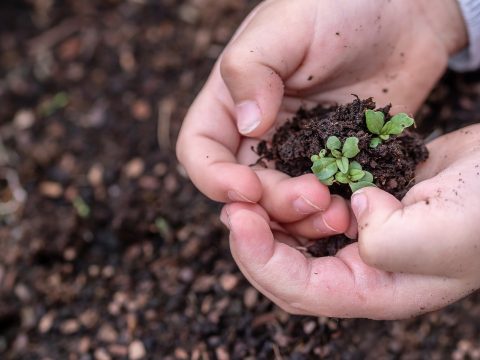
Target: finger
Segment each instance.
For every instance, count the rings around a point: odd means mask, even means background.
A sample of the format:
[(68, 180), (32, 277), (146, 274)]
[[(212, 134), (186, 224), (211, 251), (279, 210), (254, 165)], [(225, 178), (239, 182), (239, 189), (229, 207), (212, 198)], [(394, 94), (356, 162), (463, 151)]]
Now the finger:
[(323, 212), (318, 212), (294, 223), (282, 223), (283, 227), (290, 233), (312, 239), (316, 239), (343, 233), (346, 232), (350, 224), (350, 212), (345, 200), (339, 196), (333, 195), (331, 198), (330, 206)]
[(260, 201), (261, 206), (268, 212), (273, 220), (284, 223), (294, 222), (304, 218), (310, 214), (326, 210), (330, 204), (330, 194), (328, 188), (319, 182), (317, 178), (312, 174), (308, 174), (293, 178), (276, 170), (270, 169), (257, 169), (256, 173), (262, 183), (263, 191), (262, 197)]
[[(251, 136), (259, 136), (266, 132), (273, 124), (279, 111), (284, 92), (284, 80), (297, 69), (301, 63), (308, 48), (308, 40), (311, 36), (314, 19), (314, 12), (306, 14), (304, 8), (288, 1), (278, 1), (272, 6), (265, 6), (257, 12), (242, 32), (238, 34), (222, 55), (220, 66), (222, 77), (226, 84), (235, 103), (237, 125), (240, 133)], [(278, 26), (278, 19), (282, 19), (282, 26)], [(289, 41), (278, 41), (278, 39), (289, 39)]]
[(261, 195), (261, 184), (254, 172), (250, 167), (238, 164), (235, 155), (241, 139), (233, 122), (232, 115), (228, 109), (228, 98), (226, 89), (214, 74), (191, 107), (186, 117), (177, 142), (177, 156), (194, 184), (205, 194), (212, 199), (220, 202), (238, 201), (255, 202), (259, 200)]
[[(361, 258), (368, 264), (391, 272), (407, 272), (420, 274), (454, 276), (462, 273), (463, 267), (462, 260), (465, 256), (463, 247), (457, 245), (463, 236), (463, 229), (476, 228), (469, 218), (464, 216), (463, 205), (452, 197), (442, 188), (441, 183), (449, 184), (456, 183), (443, 177), (441, 181), (436, 179), (418, 184), (410, 191), (407, 198), (402, 203), (389, 194), (376, 188), (367, 188), (357, 191), (352, 197), (352, 207), (359, 225), (359, 243)], [(479, 214), (472, 218), (478, 218)], [(439, 184), (435, 185), (436, 180)]]
[(439, 277), (388, 273), (369, 266), (362, 262), (359, 256), (357, 244), (350, 245), (340, 251), (336, 257), (306, 258), (298, 251), (287, 245), (276, 242), (266, 220), (246, 205), (233, 209), (228, 205), (231, 230), (230, 243), (233, 256), (241, 270), (257, 289), (289, 312), (337, 317), (365, 317), (377, 319), (391, 319), (402, 318), (439, 308), (467, 294), (468, 290), (464, 288), (460, 281)]
[(351, 239), (357, 239), (358, 233), (358, 226), (357, 221), (352, 209), (351, 210), (351, 206), (349, 206), (350, 218), (350, 223), (345, 233), (346, 236)]
[[(226, 227), (231, 231), (232, 229), (231, 214), (235, 214), (242, 210), (250, 212), (252, 219), (257, 221), (262, 220), (268, 225), (265, 228), (260, 221), (261, 227), (256, 227), (257, 234), (266, 238), (273, 236), (271, 229), (268, 227), (269, 220), (268, 215), (258, 204), (234, 203), (225, 205), (222, 209), (221, 216), (220, 218)], [(291, 313), (302, 315), (308, 314), (305, 312), (300, 312), (297, 308), (290, 306), (287, 302), (266, 290), (257, 280), (256, 278), (252, 276), (250, 272), (246, 271), (241, 263), (237, 261), (237, 264), (242, 272), (251, 284), (258, 290), (283, 309)], [(293, 247), (297, 246), (294, 239), (287, 239), (288, 237), (284, 232), (279, 240), (282, 245), (291, 247), (293, 243)], [(232, 254), (235, 258), (234, 248), (232, 246), (232, 231), (230, 234), (230, 242)], [(238, 227), (236, 223), (234, 227)]]

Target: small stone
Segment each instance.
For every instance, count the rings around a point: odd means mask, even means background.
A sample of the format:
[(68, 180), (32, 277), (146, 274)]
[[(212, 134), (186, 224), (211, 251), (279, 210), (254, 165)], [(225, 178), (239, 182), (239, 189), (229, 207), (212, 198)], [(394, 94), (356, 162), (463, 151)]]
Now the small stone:
[(78, 349), (79, 353), (84, 354), (88, 352), (90, 348), (91, 344), (91, 342), (90, 338), (86, 337), (82, 337), (80, 340), (78, 347)]
[(108, 347), (108, 349), (109, 353), (116, 357), (120, 357), (123, 358), (127, 356), (128, 354), (128, 350), (127, 346), (118, 344), (113, 344)]
[(63, 254), (65, 260), (70, 261), (74, 260), (76, 258), (77, 254), (75, 249), (71, 247), (67, 248), (66, 248)]
[(98, 336), (99, 340), (100, 340), (107, 343), (112, 343), (116, 341), (118, 337), (118, 334), (116, 330), (109, 324), (105, 324), (103, 325), (102, 325), (98, 332)]
[(224, 347), (220, 347), (215, 350), (217, 359), (220, 360), (228, 360), (230, 359), (229, 355), (227, 351)]
[(40, 184), (39, 189), (40, 193), (45, 196), (51, 198), (58, 198), (62, 195), (63, 191), (62, 186), (58, 183), (49, 181), (45, 181)]
[(24, 130), (29, 128), (33, 125), (35, 121), (35, 117), (33, 112), (31, 110), (27, 110), (23, 109), (24, 110), (19, 110), (15, 115), (13, 122), (14, 126), (18, 129), (20, 130)]
[(42, 316), (42, 317), (39, 322), (38, 328), (41, 334), (46, 333), (51, 329), (55, 318), (53, 313), (51, 312), (49, 312)]
[(82, 325), (89, 329), (94, 327), (97, 324), (99, 317), (98, 313), (94, 310), (90, 309), (84, 312), (80, 315), (79, 319)]
[(258, 292), (255, 288), (251, 287), (247, 288), (244, 294), (243, 300), (246, 307), (250, 309), (254, 307), (256, 304), (258, 300)]
[(223, 274), (220, 278), (220, 283), (222, 287), (225, 291), (230, 291), (234, 289), (238, 283), (239, 279), (238, 276), (237, 276), (233, 274)]
[(21, 334), (18, 334), (13, 343), (13, 346), (14, 352), (20, 352), (24, 351), (27, 347), (29, 342), (29, 339), (27, 335), (23, 333), (19, 333)]
[(97, 348), (99, 349), (95, 350), (94, 355), (95, 360), (111, 360), (111, 356), (108, 353), (104, 348)]
[(139, 158), (134, 158), (127, 163), (124, 168), (125, 173), (128, 178), (138, 178), (143, 173), (145, 166), (143, 160)]
[(165, 175), (168, 171), (168, 167), (166, 164), (162, 163), (159, 163), (155, 165), (153, 169), (154, 174), (160, 177)]
[(174, 352), (174, 354), (176, 359), (185, 360), (189, 359), (188, 352), (185, 350), (181, 348), (176, 348)]
[(70, 319), (65, 321), (61, 324), (60, 329), (61, 333), (69, 335), (70, 334), (76, 333), (80, 328), (80, 323), (75, 319)]
[(150, 104), (146, 101), (141, 99), (136, 101), (135, 101), (132, 107), (132, 114), (135, 119), (140, 121), (144, 121), (149, 119), (151, 117), (152, 111)]
[(214, 276), (206, 275), (202, 275), (198, 277), (197, 278), (193, 285), (193, 291), (196, 292), (206, 292), (211, 289), (216, 282), (216, 280)]
[(186, 267), (181, 269), (178, 276), (181, 281), (185, 283), (190, 283), (193, 279), (195, 275), (192, 269), (188, 267)]
[(146, 350), (143, 343), (139, 340), (134, 340), (129, 346), (128, 352), (130, 360), (138, 360), (144, 358), (146, 355)]
[(303, 326), (303, 330), (306, 335), (310, 335), (315, 330), (316, 326), (316, 325), (315, 321), (307, 321)]
[(15, 286), (14, 291), (15, 295), (23, 302), (27, 302), (31, 299), (31, 295), (30, 291), (27, 287), (27, 286), (21, 283), (20, 283)]
[(100, 273), (100, 267), (97, 265), (91, 265), (88, 267), (88, 271), (89, 275), (93, 277), (97, 277)]
[(104, 170), (102, 165), (98, 164), (94, 164), (90, 169), (87, 176), (90, 184), (95, 187), (101, 185), (103, 181), (103, 176)]
[(115, 274), (115, 270), (113, 266), (109, 265), (106, 265), (102, 270), (102, 276), (105, 278), (110, 278)]

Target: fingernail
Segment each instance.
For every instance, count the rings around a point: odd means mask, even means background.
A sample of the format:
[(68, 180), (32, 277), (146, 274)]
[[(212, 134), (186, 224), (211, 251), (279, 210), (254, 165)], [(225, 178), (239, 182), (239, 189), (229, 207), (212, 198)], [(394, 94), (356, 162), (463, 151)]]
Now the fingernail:
[(233, 202), (243, 202), (254, 203), (254, 201), (252, 201), (243, 195), (236, 191), (232, 190), (231, 190), (227, 192), (227, 196), (230, 201)]
[(319, 217), (315, 219), (314, 218), (313, 224), (315, 228), (322, 232), (324, 232), (326, 228), (335, 233), (339, 233), (339, 230), (338, 230), (333, 227), (328, 223), (323, 215)]
[(307, 199), (302, 196), (300, 196), (293, 202), (293, 206), (296, 211), (302, 214), (310, 214), (319, 211), (324, 210), (320, 208)]
[(220, 216), (220, 221), (230, 230), (231, 228), (230, 217), (228, 212), (225, 207), (224, 209), (222, 209)]
[(351, 206), (356, 218), (357, 218), (357, 221), (361, 215), (365, 212), (368, 207), (368, 199), (366, 195), (360, 191), (357, 191), (352, 195), (351, 200)]
[(256, 102), (248, 100), (241, 103), (236, 106), (236, 110), (237, 126), (240, 133), (245, 135), (250, 133), (258, 127), (261, 121), (261, 113), (259, 108)]

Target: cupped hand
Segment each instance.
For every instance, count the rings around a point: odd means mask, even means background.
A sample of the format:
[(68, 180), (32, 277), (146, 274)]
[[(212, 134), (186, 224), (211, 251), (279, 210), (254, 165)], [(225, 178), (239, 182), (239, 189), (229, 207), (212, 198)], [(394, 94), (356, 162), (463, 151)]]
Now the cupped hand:
[(215, 65), (210, 77), (188, 112), (177, 143), (177, 155), (193, 182), (205, 194), (216, 201), (259, 203), (272, 219), (287, 227), (293, 234), (312, 238), (346, 231), (349, 221), (349, 213), (343, 200), (330, 197), (327, 189), (311, 175), (292, 179), (272, 169), (254, 169), (248, 166), (256, 161), (258, 157), (252, 150), (259, 138), (267, 137), (276, 126), (293, 115), (300, 106), (312, 106), (319, 103), (332, 102), (343, 103), (352, 100), (351, 93), (364, 97), (373, 96), (379, 105), (393, 102), (395, 110), (414, 112), (445, 69), (449, 53), (456, 49), (452, 40), (441, 37), (455, 21), (451, 11), (439, 33), (436, 21), (444, 18), (436, 13), (444, 7), (429, 7), (427, 14), (420, 5), (425, 1), (409, 0), (330, 1), (324, 0), (273, 0), (263, 2), (246, 19)]
[(334, 257), (308, 258), (295, 249), (296, 239), (289, 234), (272, 226), (268, 215), (259, 205), (238, 203), (226, 205), (222, 212), (222, 219), (230, 230), (230, 244), (233, 256), (242, 271), (254, 286), (284, 309), (292, 313), (341, 317), (363, 317), (375, 319), (400, 319), (438, 309), (467, 295), (480, 287), (480, 208), (478, 204), (480, 197), (480, 125), (475, 125), (441, 137), (428, 145), (431, 156), (419, 169), (416, 184), (401, 201), (376, 188), (363, 188), (352, 196), (352, 206), (358, 221), (358, 242), (345, 247)]

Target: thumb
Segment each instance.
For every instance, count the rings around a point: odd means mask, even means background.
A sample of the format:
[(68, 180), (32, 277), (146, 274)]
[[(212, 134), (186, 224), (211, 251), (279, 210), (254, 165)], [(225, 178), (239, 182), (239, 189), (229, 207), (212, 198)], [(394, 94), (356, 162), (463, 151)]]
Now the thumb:
[[(304, 8), (290, 2), (277, 2), (259, 9), (255, 15), (235, 38), (225, 50), (220, 61), (220, 71), (223, 79), (235, 103), (235, 112), (238, 129), (241, 134), (256, 137), (261, 136), (274, 124), (282, 102), (284, 93), (284, 81), (300, 66), (308, 49), (310, 36), (307, 36), (309, 31), (308, 19), (299, 24), (298, 19), (305, 19)], [(278, 26), (280, 18), (283, 26)]]
[(439, 204), (437, 199), (427, 197), (423, 200), (420, 196), (413, 202), (406, 205), (388, 193), (377, 188), (372, 187), (359, 190), (352, 195), (351, 205), (358, 222), (358, 239), (360, 256), (364, 262), (373, 267), (392, 272), (404, 272), (431, 275), (438, 275), (449, 274), (451, 271), (446, 264), (446, 259), (456, 255), (452, 251), (452, 239), (455, 239), (455, 226), (448, 227), (443, 225), (450, 223), (447, 219), (449, 211), (446, 211), (444, 204)]

